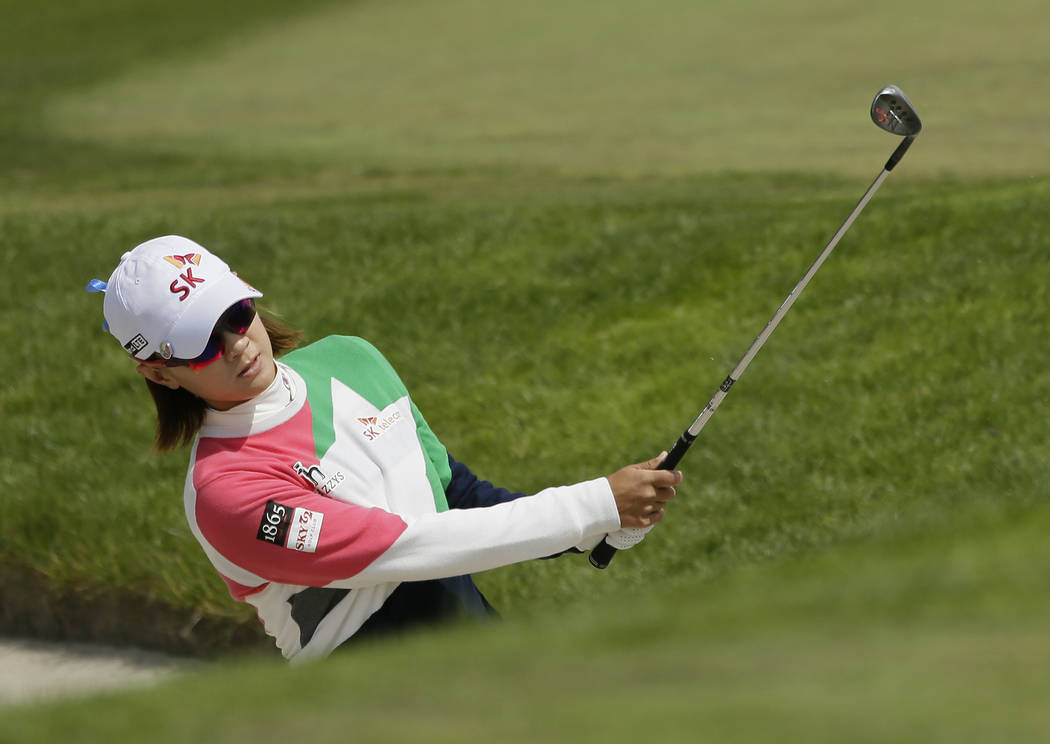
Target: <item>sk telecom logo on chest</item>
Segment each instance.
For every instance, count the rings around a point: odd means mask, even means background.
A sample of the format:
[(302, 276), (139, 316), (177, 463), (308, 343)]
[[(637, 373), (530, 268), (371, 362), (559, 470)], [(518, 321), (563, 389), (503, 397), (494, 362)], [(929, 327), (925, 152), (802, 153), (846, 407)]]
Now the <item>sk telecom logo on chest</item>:
[(169, 288), (172, 294), (179, 295), (180, 302), (185, 300), (196, 286), (205, 282), (205, 279), (194, 275), (193, 270), (194, 266), (199, 266), (202, 255), (195, 253), (182, 255), (163, 256), (165, 260), (181, 271), (179, 278), (173, 281)]
[(403, 414), (398, 410), (394, 410), (391, 414), (381, 417), (360, 417), (357, 419), (363, 426), (362, 435), (370, 442), (374, 441), (384, 434), (389, 429), (401, 420)]

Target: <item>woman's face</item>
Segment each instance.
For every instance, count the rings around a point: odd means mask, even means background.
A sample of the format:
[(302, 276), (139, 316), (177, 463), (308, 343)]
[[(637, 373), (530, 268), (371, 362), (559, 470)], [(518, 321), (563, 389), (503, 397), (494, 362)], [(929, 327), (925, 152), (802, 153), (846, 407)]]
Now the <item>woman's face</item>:
[(140, 364), (136, 370), (146, 378), (173, 389), (184, 388), (204, 400), (207, 405), (218, 410), (226, 410), (255, 397), (267, 389), (276, 376), (276, 369), (270, 340), (260, 317), (256, 315), (246, 333), (242, 335), (224, 330), (224, 352), (222, 357), (198, 370), (194, 370), (187, 366), (165, 367)]

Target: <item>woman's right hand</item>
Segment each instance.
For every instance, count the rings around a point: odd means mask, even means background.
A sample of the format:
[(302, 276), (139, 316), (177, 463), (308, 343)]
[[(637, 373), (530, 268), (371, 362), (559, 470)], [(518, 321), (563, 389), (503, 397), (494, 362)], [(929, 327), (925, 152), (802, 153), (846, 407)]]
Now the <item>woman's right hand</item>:
[(627, 466), (606, 477), (615, 497), (622, 528), (642, 528), (652, 526), (663, 519), (665, 505), (675, 497), (675, 486), (682, 482), (683, 474), (679, 471), (656, 469), (668, 453), (664, 453), (648, 461)]

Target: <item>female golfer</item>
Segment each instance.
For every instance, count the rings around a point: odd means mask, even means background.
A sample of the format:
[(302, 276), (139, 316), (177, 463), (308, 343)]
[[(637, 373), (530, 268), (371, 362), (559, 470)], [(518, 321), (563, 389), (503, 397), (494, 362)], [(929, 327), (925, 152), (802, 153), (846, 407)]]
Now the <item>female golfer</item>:
[(451, 458), (424, 419), (393, 368), (377, 350), (360, 338), (332, 336), (293, 351), (300, 334), (256, 312), (255, 299), (263, 296), (205, 248), (184, 237), (168, 236), (147, 241), (124, 255), (106, 284), (95, 279), (88, 288), (103, 291), (106, 324), (145, 377), (157, 409), (157, 446), (165, 450), (192, 443), (184, 496), (189, 527), (236, 600), (251, 603), (286, 659), (300, 661), (325, 656), (350, 639), (450, 617), (493, 612), (468, 574), (526, 560), (591, 548), (607, 533), (625, 527), (648, 527), (661, 520), (681, 473), (654, 469), (661, 458), (624, 468), (608, 476), (527, 496), (494, 487)]

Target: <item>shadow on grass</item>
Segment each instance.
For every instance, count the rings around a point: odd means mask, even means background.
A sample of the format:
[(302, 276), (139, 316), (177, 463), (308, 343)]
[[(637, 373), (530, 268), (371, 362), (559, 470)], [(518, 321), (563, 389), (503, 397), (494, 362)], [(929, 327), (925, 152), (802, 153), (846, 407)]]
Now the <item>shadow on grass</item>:
[(36, 570), (6, 566), (0, 569), (0, 625), (5, 635), (42, 640), (98, 643), (160, 651), (173, 655), (206, 658), (273, 651), (273, 647), (256, 618), (224, 616), (202, 610), (179, 607), (120, 588), (99, 589), (96, 585), (87, 590), (57, 587)]

